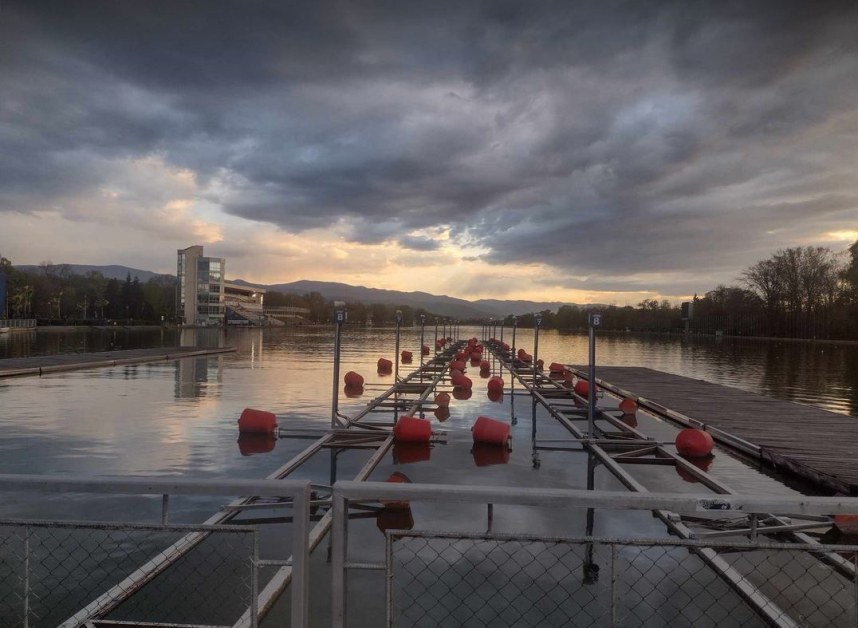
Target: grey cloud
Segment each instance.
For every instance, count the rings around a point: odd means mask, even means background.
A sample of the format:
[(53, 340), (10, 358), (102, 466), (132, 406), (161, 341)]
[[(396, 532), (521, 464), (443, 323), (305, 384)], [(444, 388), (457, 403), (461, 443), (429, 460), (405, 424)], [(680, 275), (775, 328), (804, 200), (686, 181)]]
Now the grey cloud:
[(272, 224), (292, 232), (341, 224), (351, 240), (367, 243), (394, 241), (415, 251), (435, 250), (437, 242), (403, 235), (417, 229), (446, 226), (460, 243), (480, 245), (493, 263), (544, 262), (570, 274), (569, 287), (640, 290), (635, 275), (655, 284), (652, 273), (678, 272), (658, 290), (675, 290), (683, 272), (707, 281), (730, 281), (743, 266), (775, 248), (858, 219), (850, 162), (858, 146), (854, 108), (858, 98), (858, 35), (853, 2), (548, 2), (544, 3), (134, 2), (85, 2), (6, 3), (0, 15), (0, 84), (0, 211), (36, 211), (97, 190), (110, 182), (105, 160), (157, 154), (173, 166), (193, 170), (210, 200), (235, 215)]

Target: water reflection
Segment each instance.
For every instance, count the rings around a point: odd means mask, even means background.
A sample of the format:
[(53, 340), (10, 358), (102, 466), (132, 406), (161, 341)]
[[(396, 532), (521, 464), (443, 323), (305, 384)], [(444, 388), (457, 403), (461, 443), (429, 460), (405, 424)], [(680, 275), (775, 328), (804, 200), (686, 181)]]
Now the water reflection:
[[(175, 364), (175, 399), (189, 399), (219, 394), (220, 386), (223, 382), (223, 358), (219, 356), (212, 357), (197, 357), (178, 360)], [(210, 383), (219, 384), (211, 387)]]

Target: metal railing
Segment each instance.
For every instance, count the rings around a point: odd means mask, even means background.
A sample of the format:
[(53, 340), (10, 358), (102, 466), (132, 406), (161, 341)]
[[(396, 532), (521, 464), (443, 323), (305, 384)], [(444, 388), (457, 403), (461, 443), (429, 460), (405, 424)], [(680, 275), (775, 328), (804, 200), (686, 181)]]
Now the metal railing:
[[(256, 626), (261, 613), (259, 569), (276, 565), (291, 569), (291, 626), (308, 625), (308, 594), (310, 494), (310, 481), (286, 480), (196, 480), (135, 477), (126, 478), (19, 475), (0, 475), (3, 491), (132, 495), (161, 495), (161, 523), (0, 520), (0, 608), (3, 625), (46, 625), (70, 628), (102, 617), (164, 622), (191, 621), (195, 624), (223, 623), (223, 615), (231, 615), (234, 626)], [(258, 528), (253, 525), (226, 525), (252, 498), (237, 499), (200, 525), (168, 524), (170, 495), (215, 496), (244, 495), (281, 500), (270, 507), (292, 507), (292, 560), (267, 560), (259, 557)], [(228, 538), (244, 539), (229, 543)]]
[(4, 328), (4, 327), (16, 329), (34, 329), (37, 325), (37, 319), (0, 319), (0, 328)]
[[(351, 569), (377, 569), (386, 572), (387, 625), (709, 625), (855, 626), (858, 600), (858, 577), (819, 560), (824, 554), (837, 552), (855, 565), (858, 546), (770, 542), (760, 534), (753, 542), (708, 539), (561, 537), (467, 533), (460, 530), (387, 531), (386, 556), (377, 562), (350, 562), (348, 514), (351, 503), (379, 501), (404, 506), (413, 502), (488, 504), (490, 512), (500, 504), (563, 508), (667, 511), (699, 516), (703, 513), (790, 513), (795, 517), (858, 512), (858, 499), (834, 497), (690, 495), (509, 487), (494, 487), (338, 482), (333, 492), (332, 603), (334, 626), (347, 625), (347, 572)], [(723, 563), (720, 569), (712, 569), (713, 560)]]

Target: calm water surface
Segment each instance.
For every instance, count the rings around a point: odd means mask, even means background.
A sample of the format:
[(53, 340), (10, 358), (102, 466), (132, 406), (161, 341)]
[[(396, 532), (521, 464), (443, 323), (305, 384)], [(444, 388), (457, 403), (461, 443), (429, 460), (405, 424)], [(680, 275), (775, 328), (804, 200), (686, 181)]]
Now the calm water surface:
[[(282, 427), (329, 426), (333, 344), (332, 329), (268, 329), (185, 332), (182, 338), (160, 331), (74, 333), (44, 332), (0, 335), (0, 357), (150, 346), (237, 346), (236, 353), (161, 363), (0, 380), (0, 473), (23, 473), (263, 478), (305, 447), (309, 442), (280, 439), (272, 452), (246, 456), (237, 443), (237, 417), (246, 406), (277, 412)], [(853, 346), (604, 334), (598, 341), (599, 364), (645, 366), (858, 416), (858, 347)], [(562, 438), (565, 432), (539, 409), (538, 421), (528, 400), (507, 396), (498, 404), (487, 399), (484, 384), (472, 370), (475, 386), (472, 398), (453, 402), (450, 418), (436, 428), (448, 431), (447, 444), (432, 448), (431, 462), (410, 459), (405, 451), (393, 451), (370, 478), (383, 481), (392, 471), (405, 471), (413, 481), (585, 488), (586, 455), (540, 451), (540, 470), (535, 470), (529, 444), (539, 424), (539, 438)], [(159, 519), (160, 499), (132, 497), (34, 496), (0, 493), (0, 516), (87, 519)], [(342, 371), (357, 370), (368, 380), (365, 397), (341, 400), (341, 411), (351, 415), (392, 382), (392, 376), (377, 376), (375, 366), (378, 357), (394, 358), (393, 330), (347, 330), (343, 344)], [(506, 507), (495, 512), (495, 530), (553, 534), (583, 534), (584, 513), (573, 509), (564, 512)], [(515, 448), (508, 460), (489, 460), (472, 450), (469, 426), (479, 413), (518, 421), (513, 430)], [(414, 507), (418, 528), (446, 527), (458, 518), (472, 532), (486, 529), (484, 506)], [(718, 479), (747, 490), (782, 492), (790, 490), (719, 452), (710, 470)], [(587, 356), (586, 336), (547, 331), (540, 334), (539, 355), (547, 361), (583, 364)], [(638, 535), (660, 536), (665, 529), (647, 513), (626, 513), (622, 516), (598, 515), (594, 534), (621, 536), (633, 528)], [(352, 560), (376, 561), (385, 541), (374, 520), (354, 522), (355, 545)], [(174, 498), (171, 502), (172, 521), (199, 522), (211, 515), (226, 498)], [(669, 467), (639, 467), (636, 477), (652, 490), (700, 491)], [(331, 471), (330, 456), (324, 452), (299, 469), (293, 477), (329, 482)], [(368, 457), (365, 451), (344, 452), (337, 460), (338, 478), (350, 479)], [(675, 429), (639, 412), (640, 429), (659, 438), (672, 438)], [(620, 484), (602, 468), (596, 471), (595, 488), (621, 490)], [(402, 333), (402, 348), (419, 353), (419, 330), (407, 329)], [(315, 575), (325, 583), (328, 576), (322, 551), (314, 555)], [(314, 601), (319, 626), (329, 624), (324, 598)], [(367, 616), (383, 616), (383, 595), (370, 594), (379, 604), (366, 606)], [(518, 330), (516, 344), (532, 350), (532, 330)], [(375, 575), (363, 573), (354, 590), (372, 590)], [(288, 548), (281, 536), (272, 546), (270, 529), (266, 548)], [(289, 607), (282, 601), (272, 617), (284, 617)], [(462, 328), (462, 336), (479, 335), (479, 329)], [(426, 344), (434, 343), (434, 328), (427, 328)]]

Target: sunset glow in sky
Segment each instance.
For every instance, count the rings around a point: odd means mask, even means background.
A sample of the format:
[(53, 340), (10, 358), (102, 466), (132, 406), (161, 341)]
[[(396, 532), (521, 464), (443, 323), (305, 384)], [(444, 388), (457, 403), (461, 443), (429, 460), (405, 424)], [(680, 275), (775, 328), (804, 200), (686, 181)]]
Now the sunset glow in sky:
[(0, 252), (17, 264), (59, 263), (118, 264), (172, 274), (177, 249), (201, 243), (208, 255), (227, 257), (227, 276), (266, 284), (309, 279), (469, 298), (500, 298), (625, 304), (651, 297), (677, 299), (735, 281), (745, 267), (783, 247), (811, 244), (842, 250), (858, 238), (858, 19), (854, 2), (284, 2), (20, 1), (0, 3)]

